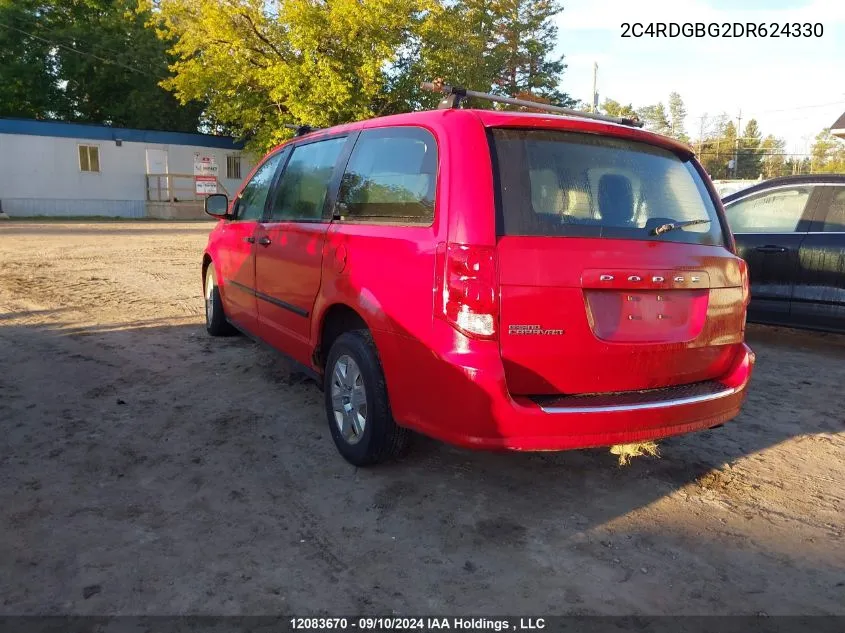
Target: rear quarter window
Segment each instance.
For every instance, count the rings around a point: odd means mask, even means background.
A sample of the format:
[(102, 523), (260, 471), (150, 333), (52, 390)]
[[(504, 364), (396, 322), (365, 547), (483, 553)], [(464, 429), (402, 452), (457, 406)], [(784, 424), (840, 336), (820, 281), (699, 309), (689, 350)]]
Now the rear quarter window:
[[(546, 130), (494, 129), (491, 134), (498, 189), (499, 233), (503, 235), (593, 237), (684, 242), (713, 245), (724, 245), (724, 237), (718, 215), (703, 180), (690, 160), (685, 160), (668, 150), (643, 143), (591, 134)], [(692, 225), (655, 235), (654, 230), (662, 224), (696, 222)]]
[(438, 157), (435, 139), (426, 129), (412, 127), (367, 129), (362, 132), (355, 145), (342, 178), (336, 211), (343, 220), (429, 225), (433, 222)]

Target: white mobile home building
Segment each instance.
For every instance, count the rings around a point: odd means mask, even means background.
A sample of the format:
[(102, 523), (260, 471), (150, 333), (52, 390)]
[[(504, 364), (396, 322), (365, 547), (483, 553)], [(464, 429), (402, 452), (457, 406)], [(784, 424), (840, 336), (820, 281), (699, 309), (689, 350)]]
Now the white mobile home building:
[[(0, 119), (0, 210), (12, 217), (41, 215), (49, 216), (190, 217), (201, 217), (202, 192), (217, 190), (232, 195), (253, 166), (250, 157), (242, 152), (242, 145), (227, 137), (198, 134), (129, 129), (95, 125), (16, 119)], [(194, 181), (201, 172), (204, 182), (200, 185)], [(214, 175), (214, 181), (208, 189), (209, 174)]]

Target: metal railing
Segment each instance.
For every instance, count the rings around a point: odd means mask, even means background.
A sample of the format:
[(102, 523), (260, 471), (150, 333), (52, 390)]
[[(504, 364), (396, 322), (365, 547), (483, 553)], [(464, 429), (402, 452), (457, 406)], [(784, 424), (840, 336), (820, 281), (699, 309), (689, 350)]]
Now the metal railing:
[[(195, 176), (191, 174), (178, 174), (174, 173), (160, 174), (148, 174), (144, 175), (146, 180), (146, 197), (148, 201), (157, 202), (169, 202), (173, 203), (184, 202), (202, 202), (209, 194), (197, 194), (195, 187)], [(217, 193), (225, 193), (228, 197), (229, 193), (222, 182), (217, 178)]]
[(475, 98), (497, 103), (542, 110), (565, 116), (599, 120), (639, 128), (643, 127), (643, 122), (633, 118), (608, 116), (565, 108), (545, 103), (507, 97), (465, 89), (463, 87), (444, 84), (440, 79), (433, 82), (422, 82), (420, 86), (423, 90), (445, 94), (437, 109), (448, 109), (460, 107), (462, 101), (468, 98)]

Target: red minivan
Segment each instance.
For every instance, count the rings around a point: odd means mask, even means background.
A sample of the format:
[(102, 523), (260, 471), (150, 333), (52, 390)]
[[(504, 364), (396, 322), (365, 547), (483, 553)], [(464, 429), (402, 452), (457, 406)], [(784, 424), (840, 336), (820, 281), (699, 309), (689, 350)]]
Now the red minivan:
[(374, 464), (402, 453), (413, 430), (461, 446), (485, 449), (558, 450), (636, 442), (718, 426), (737, 415), (745, 396), (755, 356), (743, 341), (749, 292), (746, 265), (737, 255), (717, 194), (687, 145), (634, 127), (586, 118), (474, 109), (440, 109), (369, 120), (304, 134), (273, 150), (254, 170), (230, 205), (223, 195), (208, 197), (206, 210), (220, 220), (210, 235), (202, 266), (208, 332), (216, 336), (240, 330), (272, 346), (309, 370), (323, 384), (329, 428), (340, 453), (354, 465)]

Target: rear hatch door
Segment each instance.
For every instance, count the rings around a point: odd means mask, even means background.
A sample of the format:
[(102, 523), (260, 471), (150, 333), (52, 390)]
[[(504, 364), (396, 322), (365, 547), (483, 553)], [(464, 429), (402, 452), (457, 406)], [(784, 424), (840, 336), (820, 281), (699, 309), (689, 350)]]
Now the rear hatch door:
[(702, 180), (691, 159), (645, 143), (604, 136), (546, 130), (494, 129), (491, 133), (499, 186), (497, 255), (500, 293), (500, 344), (510, 393), (536, 395), (598, 393), (641, 390), (715, 379), (725, 373), (741, 344), (745, 324), (740, 260), (726, 248), (722, 224)]

